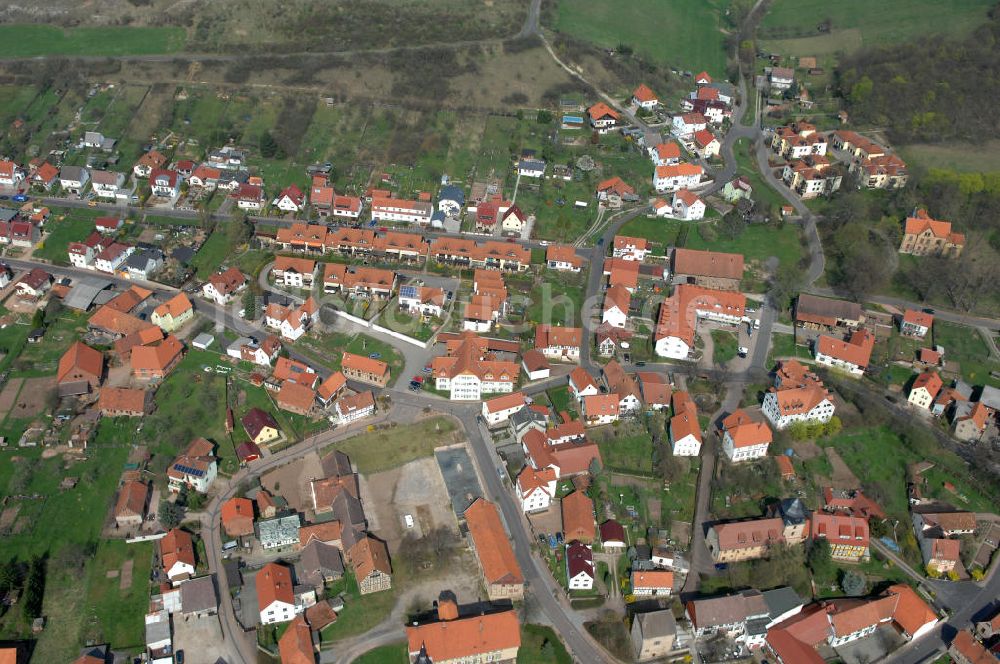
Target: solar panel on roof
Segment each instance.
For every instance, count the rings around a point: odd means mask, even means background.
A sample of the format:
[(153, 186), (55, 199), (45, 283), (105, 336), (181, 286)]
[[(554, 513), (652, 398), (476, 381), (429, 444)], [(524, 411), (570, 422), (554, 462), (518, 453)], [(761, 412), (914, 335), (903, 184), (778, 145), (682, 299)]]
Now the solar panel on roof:
[(173, 467), (180, 472), (189, 475), (200, 477), (204, 476), (204, 471), (186, 466), (178, 464)]
[(405, 298), (416, 298), (418, 295), (418, 287), (411, 285), (405, 285), (400, 288), (400, 297)]

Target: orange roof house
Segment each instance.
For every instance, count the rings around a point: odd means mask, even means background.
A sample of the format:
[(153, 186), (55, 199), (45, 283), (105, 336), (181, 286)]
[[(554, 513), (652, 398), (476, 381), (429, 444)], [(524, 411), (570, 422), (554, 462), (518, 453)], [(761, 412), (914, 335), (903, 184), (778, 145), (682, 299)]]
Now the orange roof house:
[(646, 103), (646, 104), (658, 101), (656, 94), (645, 84), (641, 84), (633, 91), (633, 99), (641, 104)]
[(389, 379), (390, 373), (388, 364), (382, 361), (347, 352), (344, 352), (342, 358), (341, 371), (347, 379), (360, 381), (385, 387)]
[(281, 664), (316, 664), (316, 651), (314, 646), (312, 629), (302, 614), (293, 619), (279, 640), (278, 645)]
[(61, 385), (74, 382), (85, 381), (91, 389), (100, 385), (103, 373), (104, 360), (102, 353), (78, 341), (73, 344), (63, 355), (60, 359), (57, 374), (57, 383)]
[(594, 506), (593, 502), (583, 491), (575, 491), (563, 498), (561, 502), (563, 529), (566, 542), (577, 540), (588, 544), (593, 542), (595, 529)]
[(98, 401), (98, 407), (102, 415), (112, 417), (125, 416), (140, 417), (146, 414), (150, 400), (151, 393), (141, 389), (108, 387), (102, 388)]
[(313, 405), (316, 393), (310, 386), (287, 380), (282, 383), (274, 401), (278, 407), (287, 411), (302, 415), (308, 415)]
[(391, 575), (392, 571), (387, 548), (385, 543), (366, 534), (349, 549), (347, 556), (354, 568), (355, 576), (358, 582), (360, 594), (364, 594), (391, 589)]
[(272, 562), (262, 566), (256, 577), (256, 585), (258, 608), (262, 611), (276, 602), (288, 605), (294, 606), (295, 600), (290, 567)]
[(464, 513), (486, 587), (491, 600), (502, 599), (518, 599), (523, 597), (523, 588), (524, 578), (513, 551), (509, 538), (494, 504), (479, 497)]
[(843, 368), (857, 375), (862, 374), (868, 365), (874, 348), (875, 338), (869, 331), (863, 329), (854, 331), (847, 341), (822, 334), (816, 341), (816, 358), (817, 362), (831, 366)]
[(220, 510), (222, 526), (228, 536), (233, 537), (247, 536), (254, 534), (254, 511), (253, 502), (246, 498), (235, 497), (224, 502)]
[(621, 119), (619, 113), (603, 102), (597, 102), (586, 110), (591, 122), (610, 121), (617, 122)]
[(171, 580), (175, 577), (194, 573), (196, 563), (193, 540), (191, 534), (175, 527), (159, 540), (160, 555), (163, 569)]
[(443, 594), (438, 601), (438, 619), (434, 622), (417, 625), (408, 625), (406, 629), (410, 661), (414, 661), (422, 655), (435, 662), (485, 661), (487, 655), (499, 653), (499, 657), (494, 661), (515, 661), (521, 644), (520, 629), (517, 615), (511, 608), (494, 613), (477, 612), (461, 618), (457, 604), (451, 594)]
[(155, 326), (140, 319), (128, 313), (117, 311), (108, 305), (104, 305), (95, 312), (88, 321), (88, 326), (92, 329), (103, 331), (115, 337), (123, 337)]
[(135, 346), (132, 350), (130, 359), (133, 373), (137, 378), (150, 379), (163, 379), (180, 361), (183, 354), (184, 346), (174, 335), (167, 335), (163, 340), (152, 345)]

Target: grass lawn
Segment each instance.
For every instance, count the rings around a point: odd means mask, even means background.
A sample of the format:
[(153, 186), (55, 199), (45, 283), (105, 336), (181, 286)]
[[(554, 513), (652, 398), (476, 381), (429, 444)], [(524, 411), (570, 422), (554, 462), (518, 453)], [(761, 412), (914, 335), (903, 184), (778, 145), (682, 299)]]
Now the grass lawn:
[[(113, 499), (118, 478), (127, 457), (131, 429), (124, 430), (111, 420), (102, 420), (85, 459), (68, 466), (61, 455), (47, 459), (41, 459), (41, 448), (18, 450), (19, 462), (5, 464), (0, 471), (0, 493), (7, 495), (24, 493), (44, 496), (41, 500), (8, 502), (7, 508), (19, 508), (15, 531), (0, 537), (0, 558), (25, 560), (47, 552), (50, 557), (43, 610), (48, 619), (46, 630), (39, 636), (34, 655), (46, 661), (69, 661), (78, 654), (79, 647), (99, 632), (99, 642), (110, 639), (123, 648), (142, 645), (142, 618), (148, 598), (148, 577), (151, 544), (126, 547), (123, 542), (98, 542), (101, 526)], [(106, 569), (119, 564), (126, 557), (133, 557), (135, 564), (132, 589), (119, 591), (116, 580), (105, 579)], [(17, 607), (0, 620), (0, 638), (24, 637), (31, 627), (22, 623), (21, 610)], [(63, 491), (57, 487), (64, 477), (75, 477), (80, 480), (75, 489)], [(88, 553), (86, 546), (97, 545), (95, 554)], [(5, 428), (13, 425), (8, 417)]]
[[(218, 444), (216, 452), (220, 458), (220, 471), (231, 474), (237, 470), (238, 465), (232, 440), (225, 430), (227, 399), (226, 376), (201, 370), (203, 366), (215, 366), (220, 363), (218, 353), (191, 349), (157, 390), (154, 400), (155, 412), (144, 420), (140, 438), (150, 446), (150, 450), (159, 457), (153, 461), (164, 469), (174, 455), (182, 451), (194, 437), (203, 437)], [(242, 390), (264, 389), (241, 385)], [(134, 420), (120, 417), (125, 425)]]
[(334, 596), (342, 592), (346, 593), (345, 610), (337, 615), (337, 621), (320, 631), (320, 638), (323, 645), (366, 632), (384, 620), (391, 612), (396, 600), (399, 590), (396, 586), (389, 590), (361, 596), (353, 573), (348, 570), (342, 578), (327, 587), (328, 596)]
[(696, 73), (706, 69), (713, 77), (722, 78), (725, 71), (726, 59), (720, 23), (718, 3), (699, 0), (677, 0), (667, 3), (657, 0), (633, 0), (627, 3), (610, 4), (592, 0), (559, 0), (555, 29), (607, 48), (614, 48), (624, 43), (646, 58), (660, 65), (690, 70)]
[[(822, 0), (776, 0), (769, 7), (760, 27), (759, 34), (765, 49), (801, 56), (826, 54), (913, 40), (930, 33), (956, 35), (965, 34), (986, 21), (988, 10), (995, 4), (990, 0), (888, 0), (878, 3), (871, 3), (860, 0), (842, 0), (836, 3), (829, 3)], [(817, 32), (817, 25), (825, 20), (830, 20), (830, 31), (826, 34)]]
[(961, 172), (985, 172), (1000, 171), (1000, 140), (990, 140), (978, 145), (951, 142), (940, 144), (912, 144), (899, 146), (899, 153), (907, 162), (922, 165), (928, 168), (939, 168)]
[(624, 422), (592, 428), (588, 432), (588, 437), (598, 444), (604, 466), (608, 469), (643, 475), (652, 474), (652, 465), (653, 445), (651, 436), (642, 423)]
[(527, 624), (521, 626), (521, 647), (518, 652), (517, 664), (572, 664), (572, 659), (559, 639), (550, 627), (532, 624)]
[(177, 52), (183, 48), (185, 40), (185, 29), (178, 27), (82, 27), (65, 30), (54, 26), (17, 24), (0, 26), (0, 57), (32, 57), (48, 55), (77, 55), (102, 56), (156, 54)]
[(406, 312), (399, 310), (398, 299), (394, 297), (379, 315), (374, 323), (378, 325), (422, 341), (426, 341), (430, 339), (440, 325), (440, 320), (435, 324), (425, 323), (420, 316), (413, 316)]
[(75, 211), (60, 217), (50, 219), (46, 224), (47, 235), (33, 253), (34, 257), (50, 261), (58, 265), (69, 265), (67, 250), (69, 243), (83, 240), (95, 229), (94, 220), (96, 215)]
[(367, 652), (353, 660), (355, 664), (408, 664), (409, 660), (408, 649), (408, 645), (404, 642), (377, 647)]
[(526, 314), (529, 323), (573, 326), (579, 326), (584, 297), (584, 281), (582, 275), (546, 272), (544, 279), (535, 282), (529, 295), (530, 301)]
[(334, 447), (348, 454), (361, 474), (369, 474), (397, 467), (416, 459), (429, 456), (433, 453), (434, 448), (455, 442), (456, 424), (450, 418), (434, 417), (413, 424), (378, 430), (362, 434), (334, 444), (330, 449)]
[(568, 386), (564, 385), (547, 390), (547, 394), (552, 405), (553, 409), (556, 413), (567, 411), (574, 415), (579, 409), (576, 401)]
[(737, 353), (738, 340), (732, 332), (721, 330), (712, 330), (711, 335), (713, 342), (713, 360), (715, 364), (723, 364), (735, 358)]
[(83, 313), (68, 309), (64, 309), (56, 320), (49, 324), (41, 343), (26, 344), (13, 364), (14, 374), (25, 377), (53, 375), (57, 372), (59, 359), (73, 342), (77, 340), (86, 329), (86, 317)]
[(226, 259), (230, 257), (232, 252), (232, 247), (229, 239), (224, 231), (220, 229), (213, 232), (199, 249), (191, 261), (191, 266), (196, 272), (197, 278), (206, 279), (218, 269)]
[[(909, 448), (890, 427), (875, 427), (843, 432), (829, 440), (828, 444), (833, 446), (856, 475), (865, 482), (879, 486), (884, 494), (884, 507), (888, 513), (905, 517), (908, 509), (906, 465), (924, 458)], [(940, 448), (933, 457), (935, 467), (923, 475), (928, 482), (923, 492), (930, 497), (976, 511), (991, 511), (996, 508), (988, 495), (971, 482), (965, 462), (952, 452)], [(949, 492), (942, 486), (945, 481), (952, 482), (956, 488), (956, 493)]]
[(320, 363), (334, 370), (340, 369), (343, 351), (367, 357), (375, 353), (380, 355), (377, 359), (388, 364), (390, 369), (390, 387), (398, 380), (404, 367), (405, 361), (403, 357), (395, 347), (387, 343), (360, 333), (353, 336), (339, 333), (331, 333), (302, 337), (296, 344), (296, 349), (313, 358)]
[(773, 366), (777, 358), (788, 357), (794, 357), (808, 359), (812, 357), (810, 352), (807, 346), (794, 344), (794, 335), (774, 332), (772, 335), (772, 345), (768, 356), (767, 365), (769, 368)]
[[(152, 561), (153, 543), (147, 542), (128, 544), (121, 540), (106, 540), (101, 542), (95, 555), (88, 565), (86, 603), (88, 625), (85, 629), (87, 639), (97, 643), (110, 642), (117, 648), (132, 650), (141, 650), (144, 643), (144, 613), (148, 610), (149, 594), (148, 579)], [(126, 560), (132, 560), (133, 566), (131, 587), (121, 590), (121, 577), (107, 578), (107, 570), (120, 570)]]
[(935, 321), (932, 334), (934, 345), (942, 345), (945, 349), (945, 361), (959, 361), (962, 376), (973, 385), (979, 385), (986, 383), (1000, 387), (1000, 382), (989, 374), (993, 371), (1000, 370), (1000, 363), (991, 357), (985, 341), (976, 329), (942, 321)]

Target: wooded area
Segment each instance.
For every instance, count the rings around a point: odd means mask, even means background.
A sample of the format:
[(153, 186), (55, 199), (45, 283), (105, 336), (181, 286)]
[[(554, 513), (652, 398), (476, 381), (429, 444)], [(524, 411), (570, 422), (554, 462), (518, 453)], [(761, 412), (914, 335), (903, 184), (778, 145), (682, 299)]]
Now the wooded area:
[(986, 136), (995, 136), (1000, 125), (1000, 47), (1000, 11), (994, 9), (990, 14), (990, 21), (965, 38), (953, 39), (931, 36), (920, 40), (919, 44), (908, 42), (895, 46), (862, 50), (843, 58), (837, 72), (837, 89), (849, 112), (853, 123), (885, 127), (894, 141), (899, 143), (962, 140), (978, 143)]

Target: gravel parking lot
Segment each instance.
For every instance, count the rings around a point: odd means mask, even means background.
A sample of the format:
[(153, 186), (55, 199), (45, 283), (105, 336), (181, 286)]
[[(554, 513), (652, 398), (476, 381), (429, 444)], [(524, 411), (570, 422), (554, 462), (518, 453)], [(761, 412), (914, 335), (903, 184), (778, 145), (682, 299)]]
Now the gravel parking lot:
[(186, 619), (179, 614), (174, 614), (173, 621), (175, 650), (183, 650), (185, 655), (185, 662), (192, 664), (215, 664), (220, 661), (224, 661), (223, 656), (226, 652), (218, 616), (211, 616), (200, 618), (191, 617)]

